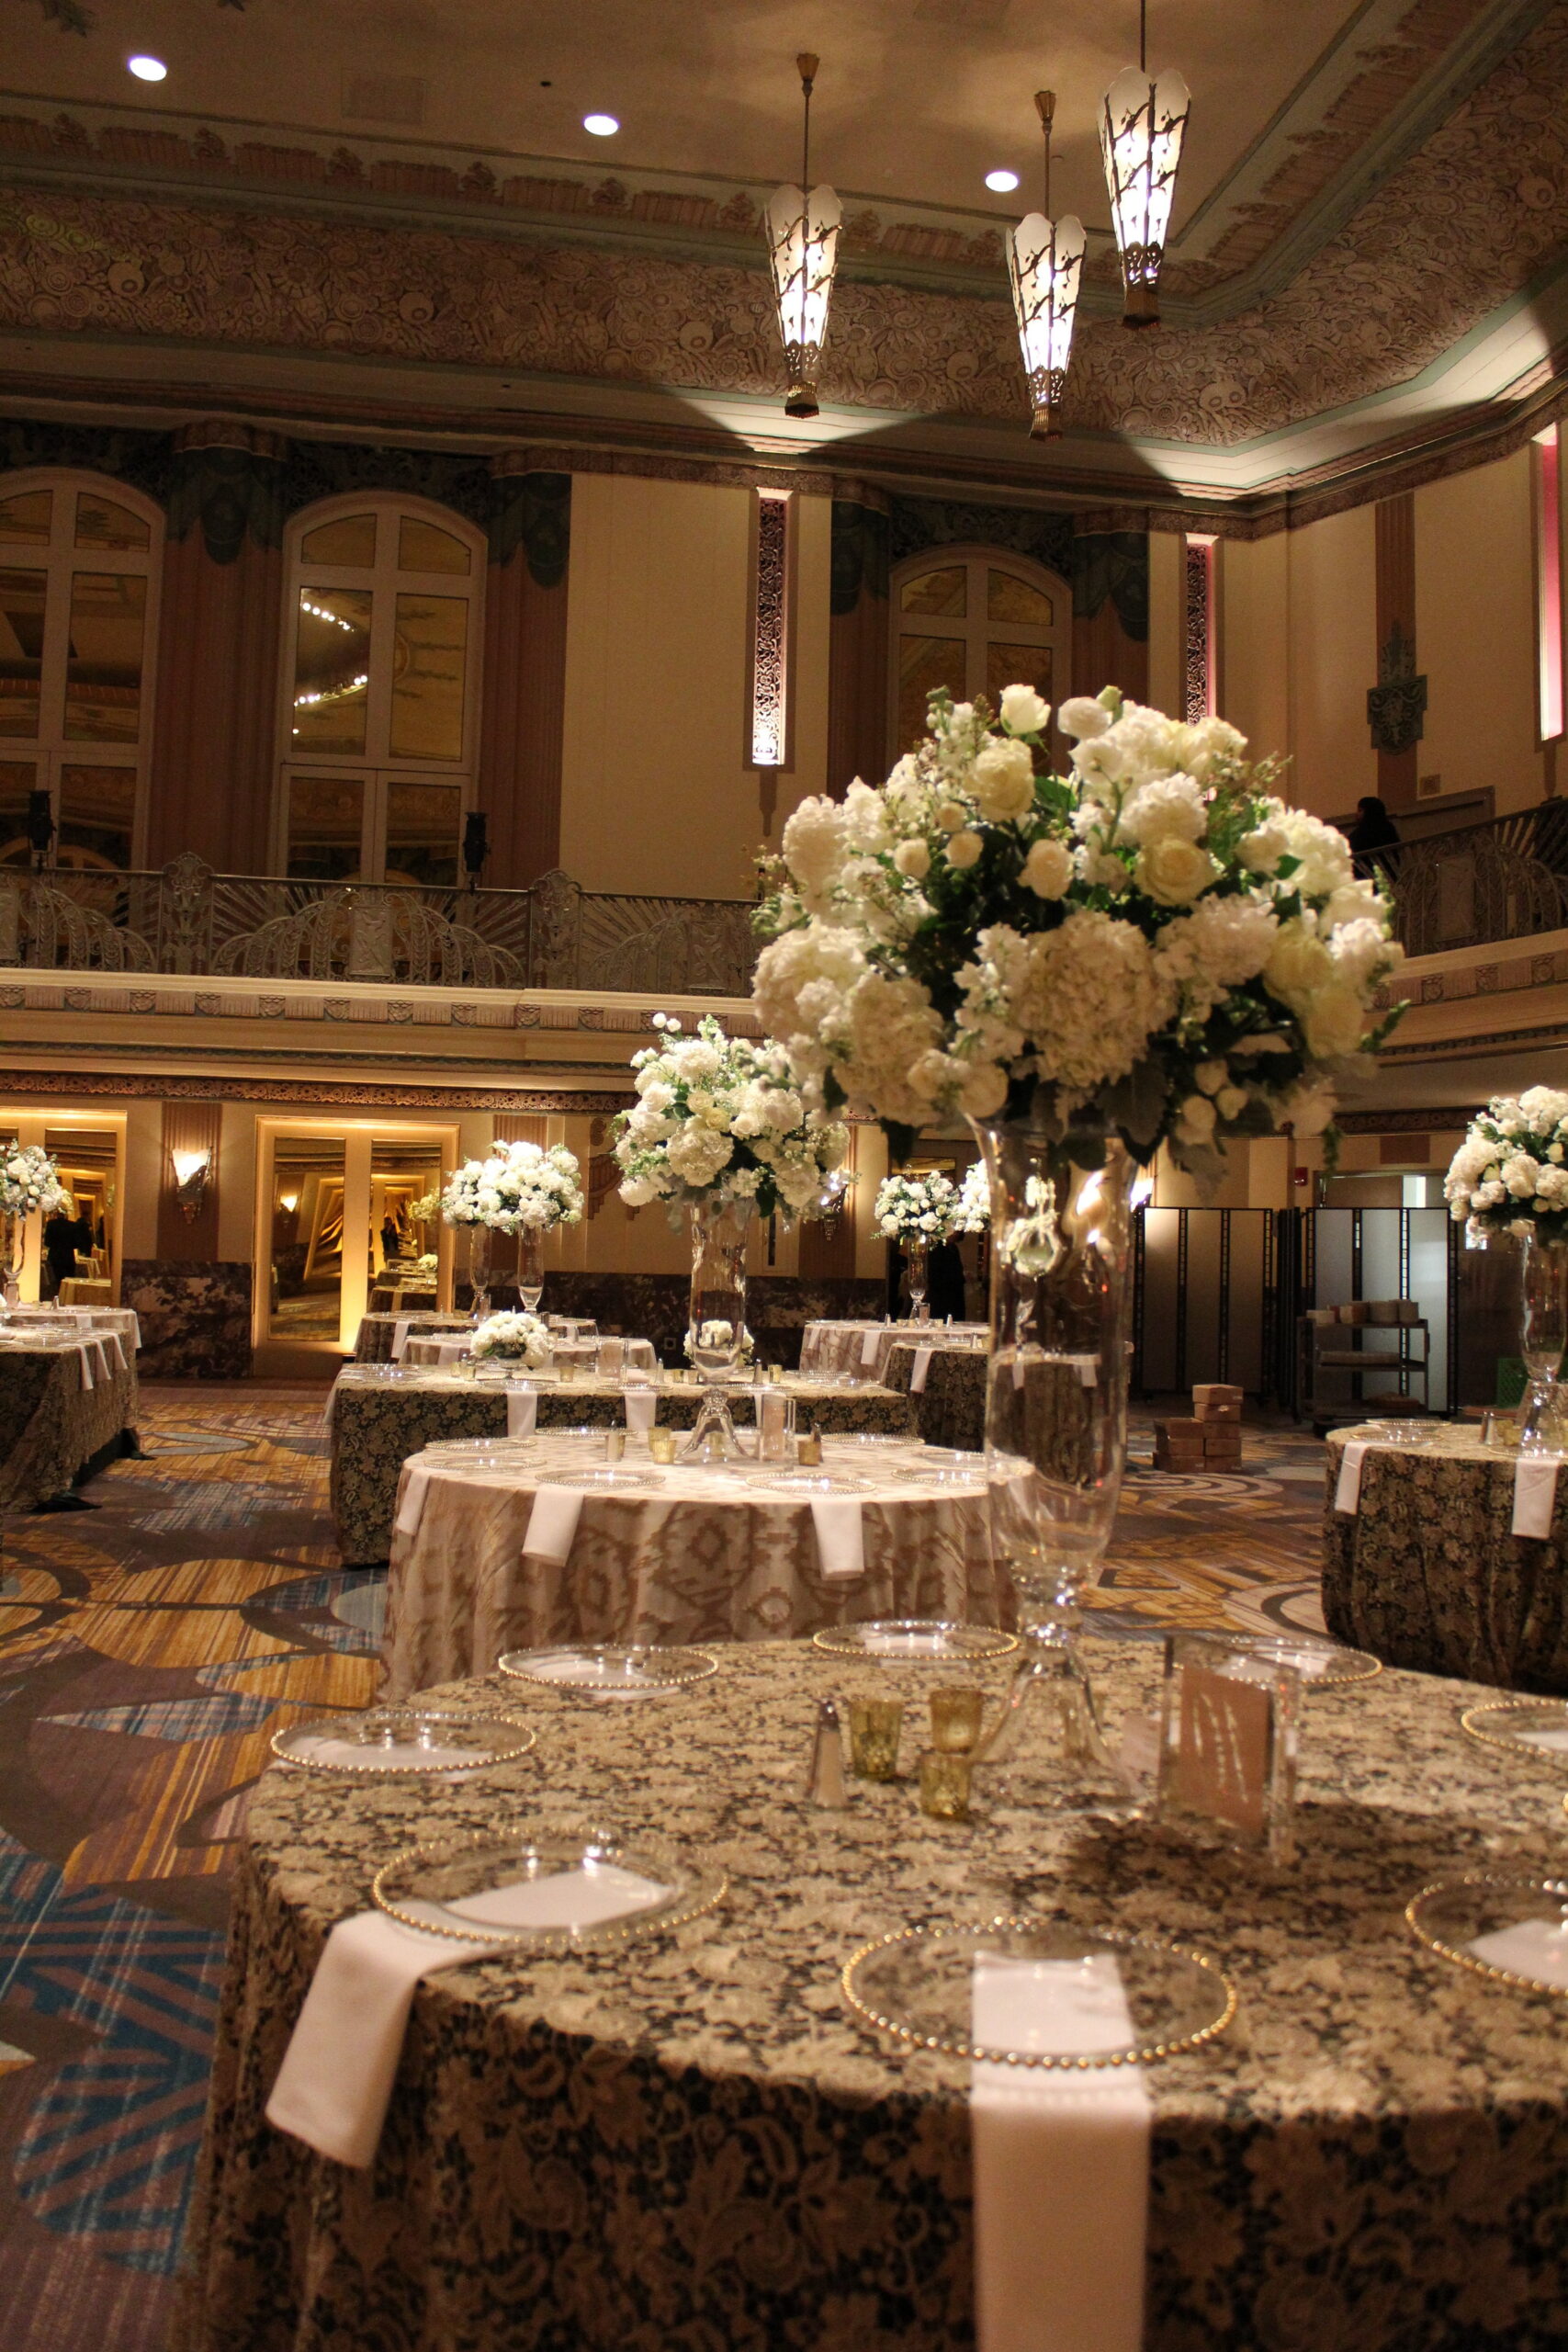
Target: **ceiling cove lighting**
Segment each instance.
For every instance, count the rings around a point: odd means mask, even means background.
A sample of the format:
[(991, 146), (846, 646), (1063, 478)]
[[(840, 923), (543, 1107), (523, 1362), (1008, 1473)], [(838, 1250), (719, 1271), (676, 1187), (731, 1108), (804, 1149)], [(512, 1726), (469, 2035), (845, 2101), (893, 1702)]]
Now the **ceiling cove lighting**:
[(1018, 174), (1007, 169), (998, 169), (986, 174), (985, 184), (988, 190), (998, 193), (1010, 193), (1018, 188), (1020, 182)]
[(787, 416), (805, 419), (818, 416), (817, 378), (827, 329), (841, 213), (839, 198), (829, 187), (811, 187), (809, 175), (809, 107), (818, 58), (803, 53), (796, 59), (804, 97), (803, 164), (800, 186), (785, 185), (776, 190), (764, 213), (763, 223), (776, 293), (788, 383), (784, 412)]
[(582, 126), (587, 132), (597, 137), (609, 137), (618, 132), (620, 126), (618, 119), (610, 114), (595, 112), (584, 117)]
[(161, 59), (147, 53), (138, 53), (130, 56), (127, 61), (128, 71), (137, 79), (149, 83), (159, 83), (166, 77), (168, 68)]
[(1158, 325), (1157, 284), (1181, 152), (1190, 107), (1190, 93), (1181, 74), (1170, 71), (1151, 81), (1146, 69), (1146, 0), (1140, 0), (1139, 66), (1122, 71), (1103, 99), (1101, 142), (1124, 286), (1123, 326), (1140, 328)]
[(1065, 391), (1086, 239), (1080, 219), (1071, 214), (1055, 222), (1051, 218), (1051, 141), (1055, 99), (1052, 91), (1034, 94), (1043, 134), (1043, 209), (1022, 220), (1008, 237), (1009, 274), (1032, 412), (1031, 436), (1044, 439), (1061, 435), (1058, 410)]

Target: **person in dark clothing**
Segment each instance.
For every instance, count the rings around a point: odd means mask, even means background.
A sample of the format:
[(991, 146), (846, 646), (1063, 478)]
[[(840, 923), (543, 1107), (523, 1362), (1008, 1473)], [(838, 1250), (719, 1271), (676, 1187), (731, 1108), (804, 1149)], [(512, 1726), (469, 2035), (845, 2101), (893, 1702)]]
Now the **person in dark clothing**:
[(46, 1297), (57, 1296), (61, 1282), (75, 1275), (78, 1250), (91, 1248), (91, 1234), (86, 1220), (69, 1216), (62, 1210), (57, 1210), (46, 1219), (41, 1232), (44, 1264), (43, 1290)]
[(929, 1252), (929, 1278), (928, 1299), (932, 1320), (942, 1320), (950, 1317), (956, 1321), (963, 1321), (965, 1310), (965, 1283), (963, 1261), (957, 1243), (950, 1239), (934, 1245)]
[(1376, 873), (1379, 861), (1373, 854), (1398, 846), (1401, 837), (1382, 797), (1367, 796), (1359, 800), (1357, 819), (1347, 836), (1358, 875), (1369, 877)]
[(396, 1224), (389, 1214), (384, 1217), (381, 1228), (381, 1238), (384, 1261), (390, 1261), (399, 1256), (400, 1249), (400, 1239)]

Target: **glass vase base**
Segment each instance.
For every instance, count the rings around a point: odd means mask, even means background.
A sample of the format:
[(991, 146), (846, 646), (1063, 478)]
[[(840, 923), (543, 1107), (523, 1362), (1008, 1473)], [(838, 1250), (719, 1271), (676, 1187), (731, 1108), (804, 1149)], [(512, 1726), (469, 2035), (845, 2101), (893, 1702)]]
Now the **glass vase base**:
[(470, 1325), (476, 1329), (489, 1318), (490, 1311), (490, 1298), (488, 1291), (475, 1287), (472, 1291), (470, 1314), (468, 1318)]
[(698, 1417), (686, 1442), (679, 1449), (677, 1459), (682, 1462), (728, 1462), (752, 1459), (741, 1443), (735, 1430), (726, 1392), (719, 1385), (708, 1385), (704, 1388)]
[(1001, 1712), (983, 1739), (975, 1758), (976, 1798), (991, 1812), (1131, 1817), (1142, 1810), (1142, 1794), (1119, 1765), (1106, 1739), (1096, 1697), (1083, 1665), (1071, 1646), (1037, 1646), (1018, 1667), (1003, 1700)]
[(1559, 1458), (1568, 1452), (1568, 1396), (1562, 1383), (1551, 1378), (1533, 1375), (1524, 1399), (1518, 1451), (1523, 1455), (1542, 1458)]

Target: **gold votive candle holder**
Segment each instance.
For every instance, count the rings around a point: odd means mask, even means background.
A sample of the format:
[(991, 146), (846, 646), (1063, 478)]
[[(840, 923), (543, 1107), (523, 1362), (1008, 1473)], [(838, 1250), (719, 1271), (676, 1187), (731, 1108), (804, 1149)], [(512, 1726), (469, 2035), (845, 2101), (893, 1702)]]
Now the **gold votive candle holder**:
[(820, 1466), (822, 1460), (822, 1445), (819, 1436), (808, 1433), (798, 1436), (796, 1443), (797, 1462), (803, 1466)]
[(960, 1821), (969, 1818), (971, 1760), (968, 1753), (935, 1747), (922, 1751), (919, 1761), (920, 1810), (929, 1816), (942, 1821)]
[(950, 1754), (967, 1754), (975, 1748), (980, 1736), (986, 1693), (977, 1686), (953, 1684), (934, 1687), (930, 1694), (932, 1749)]
[(655, 1427), (649, 1430), (648, 1440), (650, 1457), (656, 1463), (667, 1464), (672, 1464), (675, 1458), (676, 1433), (671, 1430)]
[(896, 1780), (903, 1714), (903, 1702), (886, 1699), (852, 1699), (849, 1703), (852, 1764), (855, 1776), (870, 1781), (888, 1783)]

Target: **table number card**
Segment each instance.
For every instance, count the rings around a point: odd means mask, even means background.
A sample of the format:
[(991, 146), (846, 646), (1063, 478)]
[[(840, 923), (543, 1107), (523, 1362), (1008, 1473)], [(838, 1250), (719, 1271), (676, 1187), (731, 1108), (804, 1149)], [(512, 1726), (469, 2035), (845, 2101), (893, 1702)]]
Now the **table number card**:
[(1229, 1842), (1264, 1850), (1275, 1865), (1289, 1863), (1294, 1853), (1293, 1809), (1301, 1679), (1295, 1669), (1253, 1656), (1227, 1642), (1179, 1634), (1167, 1639), (1159, 1757), (1158, 1808), (1161, 1820), (1175, 1826), (1204, 1826)]

